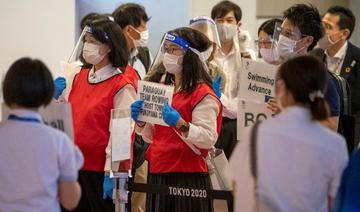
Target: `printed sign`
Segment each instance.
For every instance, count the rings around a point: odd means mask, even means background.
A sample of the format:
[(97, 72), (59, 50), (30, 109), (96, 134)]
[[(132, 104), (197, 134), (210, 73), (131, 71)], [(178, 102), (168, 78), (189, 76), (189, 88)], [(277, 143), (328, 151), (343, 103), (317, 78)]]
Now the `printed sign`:
[(120, 161), (130, 159), (131, 143), (131, 137), (132, 127), (130, 115), (130, 110), (124, 110), (116, 109), (111, 111), (112, 117), (110, 126), (111, 138), (111, 160), (112, 162), (116, 161)]
[(138, 120), (145, 122), (162, 125), (167, 126), (167, 124), (163, 121), (162, 114), (163, 104), (167, 101), (169, 105), (171, 105), (174, 88), (173, 86), (169, 86), (151, 82), (142, 81), (138, 81), (138, 99), (144, 100), (142, 110), (139, 116)]
[[(57, 129), (67, 134), (72, 141), (74, 139), (73, 130), (72, 116), (71, 109), (71, 105), (68, 103), (57, 103), (53, 102), (48, 105), (49, 106), (39, 108), (39, 113), (41, 116), (45, 124)], [(10, 110), (3, 102), (2, 107), (2, 119), (3, 121), (7, 119), (7, 118), (10, 113)]]
[(242, 69), (241, 73), (240, 82), (239, 98), (247, 100), (252, 100), (261, 102), (265, 102), (271, 97), (275, 97), (275, 78), (277, 71), (277, 66), (258, 61), (248, 59), (244, 59), (242, 65)]
[(267, 108), (267, 103), (261, 103), (253, 101), (243, 100), (239, 100), (238, 105), (237, 129), (237, 138), (239, 141), (241, 137), (245, 128), (253, 125), (256, 121), (263, 120), (267, 119), (272, 117), (273, 114), (271, 110)]

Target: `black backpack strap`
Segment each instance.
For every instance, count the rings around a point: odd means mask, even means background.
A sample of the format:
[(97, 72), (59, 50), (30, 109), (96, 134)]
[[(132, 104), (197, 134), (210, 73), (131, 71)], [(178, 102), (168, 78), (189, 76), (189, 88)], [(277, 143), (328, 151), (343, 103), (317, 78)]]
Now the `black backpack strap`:
[(146, 73), (147, 73), (149, 69), (151, 64), (150, 64), (151, 62), (149, 49), (146, 47), (138, 47), (137, 50), (138, 48), (138, 53), (136, 57), (139, 58), (143, 65), (144, 65)]
[(257, 159), (257, 142), (258, 128), (261, 122), (259, 121), (257, 121), (254, 125), (251, 131), (250, 144), (250, 165), (251, 173), (254, 179), (255, 183), (255, 187), (257, 187), (257, 178), (258, 174)]
[(331, 72), (329, 72), (336, 80), (338, 84), (341, 91), (341, 95), (343, 104), (343, 109), (342, 114), (345, 115), (351, 115), (351, 93), (350, 87), (346, 79), (342, 77)]

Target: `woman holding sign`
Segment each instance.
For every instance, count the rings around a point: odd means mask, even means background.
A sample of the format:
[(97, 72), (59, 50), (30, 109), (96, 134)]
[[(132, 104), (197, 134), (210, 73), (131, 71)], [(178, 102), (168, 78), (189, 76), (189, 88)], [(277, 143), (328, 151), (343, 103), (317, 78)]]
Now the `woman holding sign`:
[[(168, 126), (146, 123), (137, 120), (142, 109), (143, 100), (137, 100), (131, 105), (132, 117), (137, 123), (137, 132), (142, 134), (144, 140), (151, 143), (146, 155), (149, 162), (149, 183), (174, 187), (190, 188), (185, 192), (176, 197), (152, 194), (147, 197), (147, 211), (213, 211), (212, 203), (209, 199), (201, 198), (187, 198), (193, 195), (197, 197), (205, 197), (207, 192), (203, 189), (210, 189), (210, 180), (206, 163), (203, 158), (207, 156), (208, 151), (216, 142), (221, 125), (221, 117), (222, 106), (211, 87), (212, 82), (207, 72), (205, 63), (200, 56), (200, 52), (205, 51), (211, 44), (207, 37), (200, 32), (189, 28), (178, 28), (166, 34), (155, 61), (153, 67), (157, 68), (162, 67), (166, 71), (164, 83), (168, 85), (173, 85), (175, 90), (171, 106), (167, 102), (163, 105), (162, 116), (164, 121)], [(154, 80), (150, 76), (150, 82)]]
[[(74, 128), (75, 142), (80, 148), (84, 155), (85, 162), (79, 174), (79, 181), (83, 190), (83, 195), (79, 205), (76, 211), (115, 211), (112, 199), (106, 199), (107, 196), (112, 196), (111, 179), (105, 175), (105, 188), (110, 188), (104, 191), (104, 200), (103, 197), (104, 168), (106, 157), (105, 150), (108, 144), (110, 137), (109, 126), (112, 109), (128, 109), (131, 103), (136, 99), (135, 82), (138, 76), (130, 74), (135, 72), (128, 71), (131, 67), (127, 66), (129, 53), (126, 47), (126, 40), (118, 25), (105, 16), (101, 16), (93, 21), (86, 27), (87, 31), (84, 37), (84, 42), (81, 60), (84, 65), (79, 73), (75, 77), (69, 96), (69, 101), (72, 106)], [(110, 171), (110, 162), (105, 169)]]

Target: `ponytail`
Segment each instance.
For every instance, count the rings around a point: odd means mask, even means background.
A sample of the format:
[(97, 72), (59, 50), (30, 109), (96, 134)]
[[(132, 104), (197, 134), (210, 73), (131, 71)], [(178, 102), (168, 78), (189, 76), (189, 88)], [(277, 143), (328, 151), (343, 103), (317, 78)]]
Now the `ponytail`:
[(320, 97), (315, 97), (314, 100), (310, 102), (310, 108), (312, 119), (313, 120), (322, 121), (328, 118), (329, 116), (329, 107), (327, 103), (324, 98)]

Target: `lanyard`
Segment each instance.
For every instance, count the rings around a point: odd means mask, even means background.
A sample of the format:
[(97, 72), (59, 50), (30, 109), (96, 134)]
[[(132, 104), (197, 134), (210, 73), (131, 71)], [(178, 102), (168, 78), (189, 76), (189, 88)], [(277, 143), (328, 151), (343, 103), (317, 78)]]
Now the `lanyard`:
[(15, 114), (12, 114), (8, 116), (8, 120), (21, 121), (26, 122), (30, 122), (41, 123), (41, 121), (39, 119), (35, 118), (22, 117), (14, 115)]

